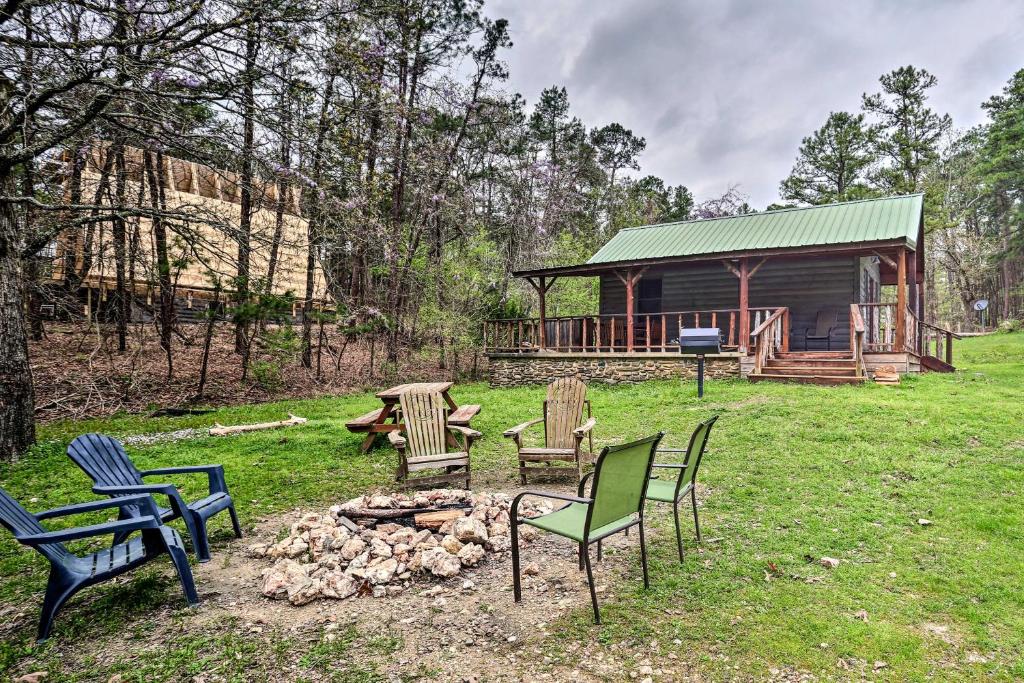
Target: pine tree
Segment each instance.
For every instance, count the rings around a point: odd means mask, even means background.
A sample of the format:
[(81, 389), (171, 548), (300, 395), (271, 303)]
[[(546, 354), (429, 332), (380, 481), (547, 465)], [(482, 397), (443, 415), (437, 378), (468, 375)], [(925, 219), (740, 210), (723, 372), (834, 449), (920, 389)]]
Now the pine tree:
[(880, 167), (875, 179), (880, 188), (889, 193), (898, 194), (914, 193), (920, 190), (925, 169), (938, 158), (938, 145), (941, 138), (953, 125), (949, 115), (939, 115), (927, 106), (928, 91), (937, 84), (937, 78), (927, 71), (908, 64), (880, 77), (881, 92), (871, 95), (864, 94), (862, 98), (863, 109), (876, 117), (877, 121), (871, 130), (877, 154), (887, 162)]
[(780, 185), (780, 194), (783, 199), (813, 205), (846, 201), (863, 197), (869, 193), (866, 175), (875, 159), (870, 135), (864, 124), (864, 115), (844, 112), (832, 112), (823, 126), (802, 141), (796, 161), (790, 174)]

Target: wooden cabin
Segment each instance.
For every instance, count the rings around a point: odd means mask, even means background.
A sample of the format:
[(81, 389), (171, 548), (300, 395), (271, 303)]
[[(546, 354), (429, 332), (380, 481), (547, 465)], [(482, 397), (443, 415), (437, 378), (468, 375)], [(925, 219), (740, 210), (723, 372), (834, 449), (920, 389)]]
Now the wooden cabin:
[[(863, 381), (879, 368), (890, 366), (899, 373), (952, 369), (952, 334), (924, 321), (923, 195), (918, 194), (622, 229), (585, 263), (517, 271), (538, 292), (539, 314), (534, 318), (485, 322), (485, 349), (498, 372), (543, 380), (547, 374), (523, 364), (530, 359), (534, 367), (563, 359), (551, 372), (557, 374), (570, 357), (581, 374), (600, 375), (612, 360), (624, 382), (645, 378), (641, 368), (656, 368), (654, 376), (664, 376), (671, 358), (680, 364), (679, 329), (711, 326), (720, 330), (723, 351), (715, 359), (753, 380), (780, 379), (836, 384)], [(599, 310), (590, 316), (548, 317), (545, 296), (559, 280), (570, 277), (600, 278)], [(499, 377), (497, 384), (517, 384), (514, 378)]]

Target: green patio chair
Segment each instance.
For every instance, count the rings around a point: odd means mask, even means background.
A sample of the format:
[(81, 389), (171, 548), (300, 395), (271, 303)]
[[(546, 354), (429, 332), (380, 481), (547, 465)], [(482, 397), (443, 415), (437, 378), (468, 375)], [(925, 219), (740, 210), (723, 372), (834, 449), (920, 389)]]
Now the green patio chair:
[(652, 468), (661, 469), (673, 469), (679, 471), (674, 480), (664, 480), (653, 475), (646, 490), (646, 499), (650, 501), (670, 503), (673, 507), (679, 559), (683, 562), (683, 551), (679, 515), (679, 504), (686, 495), (690, 496), (695, 526), (697, 541), (701, 542), (701, 537), (695, 493), (696, 477), (706, 446), (710, 432), (719, 416), (715, 416), (699, 424), (691, 436), (687, 449), (659, 449), (657, 453), (686, 453), (685, 461), (680, 464), (669, 464), (655, 463)]
[[(605, 447), (597, 458), (595, 469), (580, 480), (576, 497), (545, 491), (525, 491), (515, 497), (511, 507), (511, 535), (515, 602), (521, 602), (520, 562), (518, 540), (518, 525), (525, 524), (574, 540), (579, 544), (580, 569), (586, 569), (596, 624), (601, 624), (588, 546), (598, 543), (598, 560), (601, 559), (601, 540), (613, 534), (625, 531), (634, 526), (639, 526), (641, 558), (645, 588), (649, 588), (649, 582), (643, 522), (645, 495), (657, 446), (665, 433), (661, 433), (624, 445)], [(551, 513), (533, 518), (518, 518), (518, 506), (523, 497), (528, 495), (566, 501), (567, 505)], [(593, 479), (589, 497), (583, 496), (586, 484), (591, 475)]]

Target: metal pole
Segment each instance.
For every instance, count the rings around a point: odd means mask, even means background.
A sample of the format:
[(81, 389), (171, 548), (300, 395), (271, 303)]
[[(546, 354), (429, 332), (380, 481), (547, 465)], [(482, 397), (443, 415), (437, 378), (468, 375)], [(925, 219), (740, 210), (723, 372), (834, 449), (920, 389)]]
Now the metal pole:
[(699, 354), (697, 357), (698, 363), (698, 374), (697, 378), (698, 384), (698, 398), (702, 398), (704, 391), (704, 368), (705, 358), (703, 354)]

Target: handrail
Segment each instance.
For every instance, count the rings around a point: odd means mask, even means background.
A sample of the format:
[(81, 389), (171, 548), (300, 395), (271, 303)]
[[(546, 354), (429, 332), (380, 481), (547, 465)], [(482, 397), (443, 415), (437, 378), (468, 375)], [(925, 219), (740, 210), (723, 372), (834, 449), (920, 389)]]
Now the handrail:
[(943, 334), (948, 334), (954, 338), (959, 340), (963, 340), (963, 335), (931, 323), (922, 320), (919, 321), (921, 325)]
[[(921, 345), (919, 353), (923, 356), (929, 356), (931, 351), (932, 339), (934, 339), (935, 351), (933, 357), (943, 360), (948, 365), (953, 366), (953, 339), (963, 339), (962, 335), (928, 322), (921, 320), (919, 321)], [(928, 334), (929, 329), (934, 334)], [(940, 353), (940, 346), (944, 348)]]
[(851, 347), (853, 358), (855, 360), (856, 372), (856, 377), (863, 377), (865, 368), (863, 355), (866, 327), (861, 313), (859, 304), (854, 303), (850, 305)]
[(774, 358), (777, 348), (783, 347), (783, 330), (789, 328), (788, 321), (789, 310), (787, 306), (778, 309), (758, 326), (750, 335), (754, 340), (754, 363), (753, 374), (760, 374), (769, 360)]
[(751, 332), (751, 336), (755, 337), (761, 334), (785, 312), (788, 311), (788, 308), (779, 308), (770, 316), (763, 321), (755, 330)]

